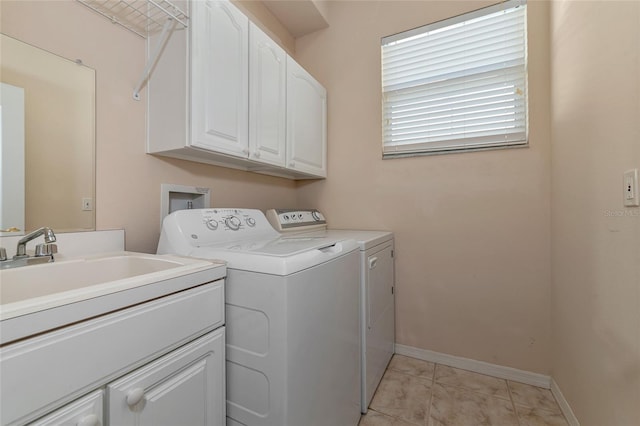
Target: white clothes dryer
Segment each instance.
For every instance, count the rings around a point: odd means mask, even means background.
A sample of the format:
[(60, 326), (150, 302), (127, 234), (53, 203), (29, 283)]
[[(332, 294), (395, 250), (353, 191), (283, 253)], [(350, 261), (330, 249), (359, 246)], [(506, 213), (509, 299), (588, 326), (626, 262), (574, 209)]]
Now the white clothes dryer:
[(164, 219), (157, 253), (169, 253), (207, 259), (220, 259), (227, 262), (226, 297), (226, 334), (227, 426), (356, 426), (360, 417), (359, 354), (359, 251), (355, 241), (339, 237), (313, 236), (293, 240), (283, 237), (273, 229), (261, 211), (247, 209), (199, 209), (175, 211)]
[(374, 231), (340, 230), (327, 229), (327, 224), (324, 215), (317, 210), (270, 209), (266, 213), (267, 218), (277, 231), (288, 234), (290, 239), (317, 237), (336, 239), (353, 239), (359, 244), (361, 285), (360, 292), (361, 374), (361, 412), (366, 413), (369, 405), (395, 350), (395, 301), (394, 288), (395, 278), (393, 233), (388, 231)]

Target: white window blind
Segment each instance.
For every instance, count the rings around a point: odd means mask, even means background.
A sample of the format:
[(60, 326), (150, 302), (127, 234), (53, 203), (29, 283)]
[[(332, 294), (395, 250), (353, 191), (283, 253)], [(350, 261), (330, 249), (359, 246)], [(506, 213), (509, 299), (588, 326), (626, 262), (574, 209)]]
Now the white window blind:
[(526, 3), (521, 0), (513, 0), (391, 36), (382, 38), (383, 141), (383, 157), (388, 157), (440, 152), (480, 149), (527, 144), (527, 88)]

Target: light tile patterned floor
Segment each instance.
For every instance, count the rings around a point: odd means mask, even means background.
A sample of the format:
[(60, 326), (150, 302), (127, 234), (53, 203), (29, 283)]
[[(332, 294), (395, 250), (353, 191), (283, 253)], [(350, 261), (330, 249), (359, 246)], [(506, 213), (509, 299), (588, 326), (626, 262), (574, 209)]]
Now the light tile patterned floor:
[(400, 355), (394, 355), (375, 394), (367, 414), (361, 417), (359, 426), (569, 426), (553, 396), (549, 390), (428, 362)]

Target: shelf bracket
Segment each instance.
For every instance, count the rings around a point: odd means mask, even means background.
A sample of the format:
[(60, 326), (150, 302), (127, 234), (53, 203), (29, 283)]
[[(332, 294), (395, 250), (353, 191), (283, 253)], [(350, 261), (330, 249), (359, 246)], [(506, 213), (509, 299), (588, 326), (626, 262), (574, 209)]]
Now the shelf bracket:
[(172, 34), (175, 28), (176, 20), (170, 17), (165, 22), (159, 39), (154, 49), (147, 62), (140, 78), (133, 92), (133, 98), (138, 101), (140, 100), (140, 91), (148, 80), (149, 76), (159, 57), (164, 46)]

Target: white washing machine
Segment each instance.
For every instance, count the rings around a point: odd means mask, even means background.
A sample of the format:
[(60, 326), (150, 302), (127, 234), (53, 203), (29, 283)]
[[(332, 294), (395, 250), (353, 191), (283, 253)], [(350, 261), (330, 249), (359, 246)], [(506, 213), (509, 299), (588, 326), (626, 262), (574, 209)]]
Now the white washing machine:
[(270, 209), (266, 213), (267, 218), (277, 231), (290, 235), (291, 239), (299, 238), (320, 237), (336, 239), (352, 239), (358, 242), (360, 254), (361, 284), (360, 314), (361, 318), (361, 413), (366, 413), (376, 389), (395, 350), (395, 306), (394, 285), (395, 281), (394, 256), (394, 244), (393, 233), (386, 231), (327, 230), (325, 217), (317, 210)]
[(221, 259), (227, 261), (226, 298), (226, 334), (227, 426), (356, 426), (360, 417), (359, 350), (359, 251), (356, 241), (338, 237), (316, 236), (292, 240), (282, 237), (268, 222), (261, 211), (247, 209), (200, 209), (177, 211), (165, 217), (157, 253), (169, 253), (207, 259)]

